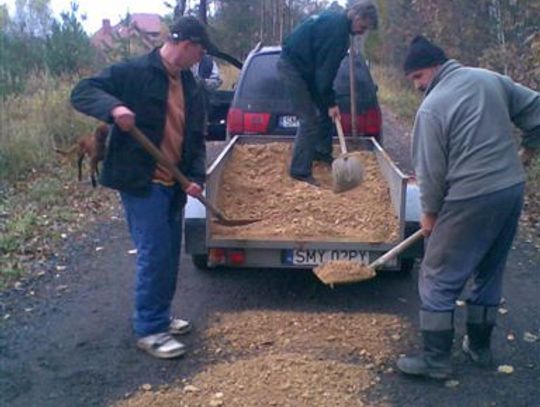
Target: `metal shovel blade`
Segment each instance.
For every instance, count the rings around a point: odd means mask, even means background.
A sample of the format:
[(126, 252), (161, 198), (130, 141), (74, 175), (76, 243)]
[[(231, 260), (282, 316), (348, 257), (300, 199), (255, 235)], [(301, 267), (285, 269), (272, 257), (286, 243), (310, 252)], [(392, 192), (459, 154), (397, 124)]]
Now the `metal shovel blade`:
[(333, 286), (336, 284), (342, 284), (353, 283), (368, 280), (375, 277), (376, 273), (373, 269), (366, 265), (351, 261), (345, 261), (331, 261), (314, 268), (313, 271), (320, 281), (327, 285)]
[(313, 270), (317, 277), (325, 284), (332, 286), (339, 284), (349, 284), (367, 280), (376, 276), (376, 269), (393, 259), (409, 247), (423, 237), (422, 229), (420, 229), (389, 250), (379, 258), (368, 265), (365, 265), (349, 261), (339, 261), (329, 262), (318, 267)]
[(332, 163), (333, 187), (333, 192), (338, 193), (352, 189), (361, 184), (363, 180), (363, 168), (360, 157), (357, 153), (350, 153), (344, 154), (335, 159)]

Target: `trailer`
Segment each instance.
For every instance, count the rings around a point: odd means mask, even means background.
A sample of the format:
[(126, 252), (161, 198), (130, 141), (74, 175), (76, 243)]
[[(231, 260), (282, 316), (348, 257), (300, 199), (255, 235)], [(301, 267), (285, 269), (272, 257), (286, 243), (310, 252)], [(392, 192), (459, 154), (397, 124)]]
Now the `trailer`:
[[(400, 170), (374, 138), (359, 138), (348, 142), (353, 150), (368, 151), (374, 154), (380, 171), (388, 186), (392, 209), (398, 223), (398, 235), (396, 241), (371, 243), (352, 239), (334, 239), (328, 236), (312, 239), (300, 239), (286, 236), (282, 238), (262, 239), (239, 238), (232, 236), (216, 235), (213, 231), (204, 206), (197, 200), (189, 197), (185, 210), (185, 252), (192, 257), (193, 262), (198, 269), (209, 269), (223, 267), (231, 268), (270, 269), (306, 269), (331, 260), (350, 260), (368, 264), (375, 260), (399, 242), (419, 228), (420, 208), (418, 189), (414, 182)], [(231, 158), (235, 146), (248, 143), (253, 144), (276, 142), (294, 143), (294, 137), (286, 136), (250, 136), (237, 136), (231, 139), (208, 169), (205, 193), (207, 199), (215, 205), (217, 200), (223, 172), (226, 164)], [(383, 270), (409, 272), (412, 268), (416, 259), (423, 255), (423, 244), (420, 242), (406, 251), (397, 259), (385, 265)]]

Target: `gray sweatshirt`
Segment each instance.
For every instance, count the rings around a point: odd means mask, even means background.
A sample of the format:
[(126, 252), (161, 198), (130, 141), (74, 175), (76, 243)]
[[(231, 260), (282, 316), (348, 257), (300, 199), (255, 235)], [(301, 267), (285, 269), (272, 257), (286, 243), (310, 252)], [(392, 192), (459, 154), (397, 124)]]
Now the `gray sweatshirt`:
[(426, 92), (425, 97), (417, 113), (413, 131), (413, 162), (420, 191), (423, 212), (434, 214), (439, 213), (444, 201), (464, 200), (497, 191), (524, 182), (525, 175), (518, 153), (518, 141), (512, 134), (512, 123), (523, 131), (523, 145), (535, 149), (540, 145), (540, 94), (514, 82), (510, 78), (484, 69), (465, 67), (453, 60), (449, 60), (441, 67)]

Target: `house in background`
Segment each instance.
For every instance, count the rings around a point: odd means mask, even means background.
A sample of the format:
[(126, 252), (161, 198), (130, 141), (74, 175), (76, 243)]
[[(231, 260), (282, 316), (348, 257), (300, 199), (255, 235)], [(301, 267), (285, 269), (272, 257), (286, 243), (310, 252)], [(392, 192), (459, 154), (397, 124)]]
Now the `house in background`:
[(166, 26), (158, 14), (142, 13), (129, 14), (120, 22), (112, 27), (109, 19), (102, 19), (102, 26), (91, 38), (92, 45), (98, 50), (98, 54), (103, 61), (108, 63), (146, 52), (159, 45), (163, 42), (166, 31)]

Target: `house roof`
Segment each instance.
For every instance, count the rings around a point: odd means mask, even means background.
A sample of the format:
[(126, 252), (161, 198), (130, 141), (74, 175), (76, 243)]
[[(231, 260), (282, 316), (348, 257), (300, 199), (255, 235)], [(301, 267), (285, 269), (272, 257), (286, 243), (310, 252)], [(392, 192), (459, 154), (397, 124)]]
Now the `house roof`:
[(131, 23), (136, 25), (142, 31), (148, 33), (154, 33), (158, 34), (161, 30), (161, 20), (159, 14), (141, 13), (135, 13), (131, 15)]
[(158, 38), (162, 31), (162, 25), (161, 18), (158, 14), (146, 13), (134, 13), (130, 15), (130, 20), (129, 27), (120, 22), (112, 27), (109, 19), (103, 19), (102, 26), (91, 38), (92, 44), (98, 48), (102, 49), (103, 47), (108, 48), (112, 47), (115, 41), (115, 38), (127, 38), (136, 35), (143, 38), (148, 37), (149, 42), (153, 41), (149, 38)]

